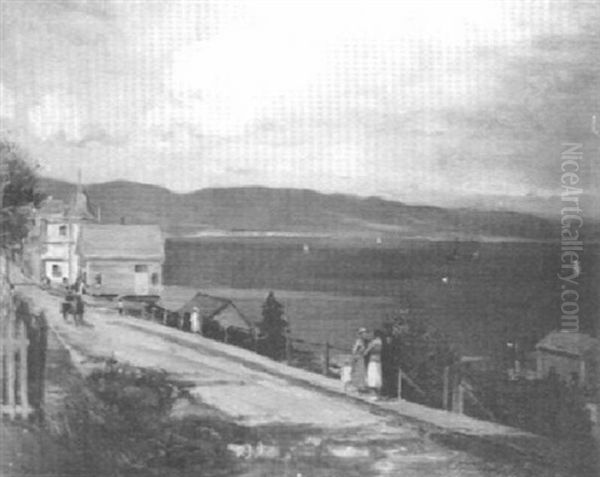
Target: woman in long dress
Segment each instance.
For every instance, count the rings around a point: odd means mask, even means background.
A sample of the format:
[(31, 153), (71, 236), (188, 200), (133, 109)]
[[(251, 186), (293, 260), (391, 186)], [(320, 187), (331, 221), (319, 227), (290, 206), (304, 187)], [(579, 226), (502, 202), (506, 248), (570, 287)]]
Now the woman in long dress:
[(383, 345), (383, 334), (380, 330), (376, 330), (374, 334), (374, 338), (370, 341), (363, 354), (368, 357), (367, 376), (367, 386), (373, 394), (374, 399), (378, 399), (380, 396), (382, 384), (382, 378), (381, 357)]
[(199, 333), (201, 329), (200, 324), (200, 320), (199, 311), (198, 307), (194, 307), (190, 316), (190, 331), (193, 333)]
[(357, 338), (354, 344), (352, 351), (353, 360), (352, 367), (351, 383), (353, 387), (360, 391), (365, 389), (366, 385), (366, 361), (364, 353), (367, 347), (366, 336), (367, 330), (364, 328), (360, 328), (357, 334)]

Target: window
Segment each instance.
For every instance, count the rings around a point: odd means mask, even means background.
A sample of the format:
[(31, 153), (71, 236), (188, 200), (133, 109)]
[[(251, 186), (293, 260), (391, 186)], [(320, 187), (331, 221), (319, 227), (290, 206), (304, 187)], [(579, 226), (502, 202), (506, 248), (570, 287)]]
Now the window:
[(158, 273), (152, 273), (151, 278), (151, 284), (155, 286), (158, 285), (159, 285), (159, 277)]
[(148, 272), (148, 266), (146, 265), (139, 265), (139, 264), (134, 266), (134, 269), (136, 273), (141, 273)]
[(57, 278), (61, 278), (62, 276), (62, 270), (60, 265), (54, 264), (51, 269), (52, 277)]
[(580, 383), (579, 373), (575, 372), (571, 372), (573, 373), (570, 373), (571, 381), (570, 385), (576, 385)]
[(102, 275), (100, 274), (96, 274), (94, 280), (96, 285), (101, 285), (102, 283)]
[(67, 235), (67, 226), (65, 225), (60, 225), (59, 228), (59, 235), (63, 237), (66, 237)]

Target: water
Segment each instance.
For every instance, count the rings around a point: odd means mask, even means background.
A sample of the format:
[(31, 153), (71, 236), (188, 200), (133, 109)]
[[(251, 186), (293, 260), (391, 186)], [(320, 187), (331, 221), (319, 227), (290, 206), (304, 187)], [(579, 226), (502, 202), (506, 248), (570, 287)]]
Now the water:
[[(334, 241), (320, 238), (266, 238), (207, 237), (199, 239), (166, 241), (165, 284), (208, 290), (233, 299), (251, 319), (260, 320), (260, 306), (268, 290), (273, 288), (284, 303), (296, 337), (322, 342), (328, 339), (341, 346), (349, 346), (358, 326), (376, 327), (407, 309), (411, 315), (425, 320), (439, 331), (447, 334), (460, 352), (466, 354), (491, 356), (500, 361), (506, 354), (506, 342), (518, 339), (524, 348), (532, 349), (535, 342), (559, 325), (561, 281), (557, 277), (560, 267), (560, 251), (558, 245), (534, 243), (461, 243), (416, 241), (391, 243)], [(598, 247), (590, 245), (582, 258), (582, 277), (578, 286), (581, 323), (583, 331), (591, 331), (599, 300), (592, 285), (598, 277), (596, 262)]]

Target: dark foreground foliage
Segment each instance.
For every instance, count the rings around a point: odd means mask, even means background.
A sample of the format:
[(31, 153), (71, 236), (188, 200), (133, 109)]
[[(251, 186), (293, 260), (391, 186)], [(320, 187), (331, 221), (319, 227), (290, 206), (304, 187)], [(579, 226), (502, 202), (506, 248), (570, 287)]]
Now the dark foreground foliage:
[(230, 475), (234, 464), (227, 451), (227, 443), (235, 432), (228, 423), (207, 418), (189, 418), (185, 421), (175, 420), (169, 416), (174, 402), (185, 395), (185, 391), (169, 382), (165, 374), (159, 371), (144, 370), (123, 365), (108, 365), (105, 369), (93, 372), (77, 393), (68, 394), (65, 404), (65, 411), (59, 424), (59, 435), (71, 452), (80, 457), (90, 475), (102, 476), (107, 475), (168, 475), (173, 476), (204, 475), (209, 476)]
[(45, 196), (38, 191), (38, 179), (35, 171), (35, 167), (26, 153), (17, 146), (4, 138), (0, 138), (0, 181), (2, 185), (0, 192), (0, 231), (0, 246), (5, 247), (18, 244), (27, 236), (30, 211), (29, 207), (39, 205)]
[(574, 440), (584, 440), (590, 438), (591, 425), (583, 389), (577, 386), (567, 384), (556, 377), (552, 375), (543, 379), (530, 381), (524, 379), (513, 381), (508, 380), (505, 375), (498, 373), (481, 373), (472, 375), (472, 380), (476, 385), (477, 393), (484, 404), (495, 416), (502, 423), (552, 438), (560, 438)]

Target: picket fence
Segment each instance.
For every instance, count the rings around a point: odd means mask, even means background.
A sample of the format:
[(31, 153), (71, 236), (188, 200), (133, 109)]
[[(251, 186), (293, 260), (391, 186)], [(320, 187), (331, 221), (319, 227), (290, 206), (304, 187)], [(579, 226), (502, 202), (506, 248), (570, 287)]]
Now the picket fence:
[(29, 343), (25, 326), (23, 322), (17, 319), (10, 284), (8, 278), (7, 262), (4, 256), (0, 256), (0, 412), (3, 419), (6, 415), (12, 419), (16, 417), (27, 418), (32, 412), (28, 399), (28, 373), (27, 353)]

